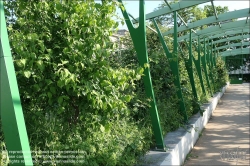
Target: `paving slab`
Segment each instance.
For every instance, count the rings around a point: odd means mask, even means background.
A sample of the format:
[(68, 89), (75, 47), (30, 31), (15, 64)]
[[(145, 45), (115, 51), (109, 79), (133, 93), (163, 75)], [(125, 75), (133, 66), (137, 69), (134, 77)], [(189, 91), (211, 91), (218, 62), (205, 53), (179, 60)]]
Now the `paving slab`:
[(218, 166), (223, 165), (242, 165), (246, 166), (250, 165), (250, 157), (249, 153), (250, 145), (250, 137), (249, 133), (250, 127), (250, 118), (249, 114), (250, 110), (250, 83), (245, 83), (243, 84), (232, 84), (229, 86), (219, 102), (210, 119), (208, 123), (205, 127), (194, 147), (190, 153), (187, 156), (184, 166), (208, 165), (206, 166), (214, 165)]

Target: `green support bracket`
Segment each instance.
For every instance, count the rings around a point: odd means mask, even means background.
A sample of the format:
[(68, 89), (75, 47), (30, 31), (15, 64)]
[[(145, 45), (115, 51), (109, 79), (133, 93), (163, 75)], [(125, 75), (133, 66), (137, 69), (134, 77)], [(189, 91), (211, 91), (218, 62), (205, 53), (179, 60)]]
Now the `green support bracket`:
[[(185, 67), (188, 73), (191, 86), (194, 99), (198, 99), (197, 91), (196, 91), (194, 79), (193, 75), (193, 71), (192, 62), (193, 56), (192, 53), (190, 57), (190, 54), (188, 59), (185, 59)], [(183, 52), (181, 47), (179, 45), (179, 49), (183, 57), (184, 57), (184, 52)]]
[(33, 166), (30, 148), (24, 118), (18, 88), (15, 71), (12, 57), (11, 53), (5, 19), (3, 1), (0, 1), (0, 33), (0, 81), (1, 79), (0, 88), (0, 109), (1, 115), (2, 129), (4, 134), (4, 138), (8, 154), (13, 156), (13, 150), (17, 153), (14, 155), (19, 157), (14, 158), (10, 158), (10, 165), (14, 165)]
[(177, 15), (175, 10), (174, 15), (174, 28), (176, 33), (174, 35), (174, 50), (171, 54), (169, 51), (163, 37), (161, 32), (154, 18), (153, 21), (155, 28), (156, 26), (157, 32), (159, 37), (166, 55), (169, 60), (170, 66), (174, 76), (174, 85), (176, 86), (177, 90), (177, 94), (179, 101), (180, 109), (184, 119), (184, 121), (186, 124), (188, 120), (187, 116), (186, 109), (183, 97), (182, 92), (180, 81), (179, 73), (178, 58), (178, 53), (177, 46), (178, 48), (177, 35)]
[[(190, 32), (189, 45), (189, 57), (187, 61), (185, 59), (185, 66), (189, 76), (191, 86), (193, 95), (195, 100), (198, 101), (198, 96), (197, 91), (195, 85), (194, 77), (193, 72), (194, 74), (193, 67), (193, 61), (195, 61), (195, 60), (192, 53), (192, 32), (190, 28), (190, 30), (189, 34)], [(187, 45), (187, 42), (186, 43)]]
[(212, 45), (213, 46), (212, 44), (211, 47), (211, 64), (214, 70), (216, 67), (215, 57), (216, 55), (213, 51)]
[(204, 37), (204, 41), (203, 56), (202, 55), (201, 60), (204, 71), (207, 82), (208, 87), (210, 91), (211, 96), (213, 96), (213, 95), (210, 83), (208, 76), (207, 66), (206, 57), (206, 42)]
[(217, 52), (214, 52), (213, 62), (214, 64), (215, 69), (216, 67), (216, 63), (218, 54), (218, 50)]
[(145, 19), (144, 4), (144, 0), (139, 1), (139, 26), (135, 29), (124, 6), (122, 0), (118, 0), (121, 4), (121, 10), (128, 28), (135, 48), (139, 62), (140, 66), (144, 68), (144, 74), (143, 79), (145, 87), (147, 98), (148, 96), (151, 100), (150, 106), (150, 112), (152, 123), (153, 130), (156, 141), (156, 148), (160, 150), (165, 150), (165, 146), (163, 141), (162, 130), (160, 124), (157, 107), (156, 103), (152, 84), (150, 71), (149, 67), (145, 67), (145, 65), (149, 63), (148, 56), (146, 40), (146, 30)]
[(203, 94), (206, 95), (206, 92), (203, 80), (202, 71), (201, 62), (201, 58), (200, 43), (200, 39), (198, 36), (198, 48), (194, 43), (195, 49), (198, 53), (198, 57), (197, 61), (195, 58), (193, 58), (196, 69), (199, 77), (200, 83), (202, 90)]
[(208, 72), (209, 74), (210, 79), (211, 77), (213, 90), (212, 92), (214, 93), (215, 91), (215, 86), (213, 74), (213, 71), (214, 67), (213, 69), (212, 56), (212, 44), (211, 46), (211, 53), (208, 48), (207, 50), (207, 57), (206, 55), (207, 59), (207, 64), (209, 68)]

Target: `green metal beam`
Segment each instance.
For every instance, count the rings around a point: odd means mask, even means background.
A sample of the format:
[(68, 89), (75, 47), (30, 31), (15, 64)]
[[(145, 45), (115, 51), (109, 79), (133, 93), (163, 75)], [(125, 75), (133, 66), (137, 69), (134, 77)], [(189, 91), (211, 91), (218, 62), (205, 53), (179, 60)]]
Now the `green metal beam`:
[[(161, 42), (166, 55), (169, 60), (169, 63), (174, 76), (174, 84), (177, 89), (177, 94), (179, 101), (180, 109), (182, 114), (184, 118), (184, 121), (187, 122), (187, 118), (186, 109), (183, 97), (181, 88), (179, 72), (178, 59), (178, 54), (177, 50), (178, 44), (177, 39), (177, 35), (174, 36), (174, 50), (171, 54), (167, 46), (159, 28), (155, 20), (153, 19), (154, 26), (155, 26), (158, 33), (159, 39), (160, 37), (160, 42)], [(177, 24), (176, 21), (177, 13), (175, 12), (174, 11), (175, 25)], [(177, 26), (174, 28), (177, 29)]]
[[(194, 97), (198, 99), (197, 91), (196, 90), (195, 85), (193, 85), (192, 84), (194, 84), (193, 71), (192, 69), (190, 72), (189, 66), (193, 67), (192, 66), (192, 65), (190, 61), (190, 57), (192, 57), (192, 59), (195, 65), (195, 67), (197, 71), (201, 87), (204, 94), (206, 94), (206, 93), (203, 81), (201, 68), (201, 56), (200, 51), (199, 49), (195, 47), (197, 49), (195, 49), (198, 53), (198, 59), (196, 60), (193, 55), (192, 51), (192, 47), (193, 43), (192, 40), (189, 40), (189, 45), (188, 43), (185, 39), (185, 42), (187, 45), (189, 49), (189, 60), (186, 62), (185, 60), (185, 65), (187, 69), (189, 76), (191, 84), (192, 88), (193, 94)], [(191, 80), (192, 78), (193, 82)]]
[[(180, 1), (176, 3), (170, 5), (170, 7), (168, 7), (168, 6), (153, 12), (146, 14), (146, 20), (161, 16), (162, 15), (168, 14), (173, 12), (175, 11), (182, 10), (182, 9), (190, 7), (204, 3), (211, 1), (209, 0), (205, 0), (193, 1), (187, 0), (184, 0)], [(136, 18), (136, 20), (139, 20), (139, 18)], [(132, 22), (135, 23), (135, 21)]]
[(173, 45), (174, 47), (172, 55), (172, 71), (175, 77), (174, 81), (177, 86), (177, 95), (180, 101), (180, 107), (182, 114), (184, 118), (184, 121), (187, 123), (188, 120), (186, 110), (185, 104), (182, 92), (180, 81), (179, 67), (178, 56), (179, 56), (178, 49), (177, 32), (177, 11), (174, 11), (174, 41)]
[[(202, 38), (205, 36), (210, 36), (211, 34), (215, 34), (222, 33), (226, 30), (229, 31), (230, 29), (245, 28), (243, 29), (248, 28), (249, 28), (249, 23), (245, 23), (247, 22), (244, 20), (239, 20), (241, 21), (236, 21), (228, 23), (224, 23), (221, 28), (218, 26), (213, 26), (202, 30), (196, 31), (197, 38), (199, 35), (201, 39)], [(189, 35), (186, 35), (179, 37), (178, 41), (182, 41), (189, 38)]]
[[(195, 28), (200, 27), (200, 26), (215, 23), (225, 21), (227, 20), (240, 18), (249, 16), (249, 8), (245, 8), (247, 9), (243, 9), (230, 12), (225, 13), (218, 15), (218, 19), (217, 19), (213, 16), (191, 23), (188, 23), (187, 26), (182, 26), (178, 27), (178, 32), (180, 32)], [(163, 36), (170, 34), (174, 34), (173, 29), (172, 29), (168, 31), (163, 33)], [(222, 24), (221, 24), (222, 26), (224, 25)]]
[[(218, 17), (216, 9), (214, 5), (213, 0), (211, 0), (211, 2), (214, 12), (216, 19), (218, 19)], [(219, 21), (218, 23), (221, 28), (221, 25)]]
[(227, 48), (241, 46), (245, 46), (249, 45), (250, 47), (250, 42), (241, 42), (239, 43), (234, 43), (227, 45), (219, 47), (214, 48), (213, 51), (219, 50)]
[(201, 56), (201, 60), (204, 71), (205, 76), (209, 90), (210, 90), (210, 95), (213, 96), (213, 92), (212, 91), (211, 86), (208, 75), (207, 66), (207, 58), (208, 54), (207, 56), (206, 44), (206, 40), (204, 37), (204, 43), (203, 56)]
[[(214, 90), (213, 93), (214, 93), (216, 89), (215, 88), (214, 75), (213, 74), (214, 70), (213, 72), (214, 66), (213, 61), (213, 57), (212, 46), (209, 51), (208, 49), (208, 53), (207, 60), (208, 58), (207, 62), (208, 60), (209, 71), (210, 77), (212, 81), (213, 89)], [(211, 41), (211, 45), (213, 45), (213, 41)]]
[[(203, 80), (202, 71), (202, 69), (201, 62), (202, 64), (201, 59), (201, 44), (199, 36), (198, 38), (198, 42), (197, 46), (193, 41), (192, 44), (195, 48), (195, 52), (196, 50), (198, 54), (198, 58), (197, 61), (194, 57), (193, 60), (194, 58), (194, 64), (195, 62), (196, 69), (198, 73), (199, 78), (202, 90), (202, 91), (206, 96), (206, 92)], [(186, 40), (185, 41), (186, 43)]]
[[(225, 42), (228, 42), (233, 40), (244, 39), (250, 38), (250, 36), (248, 35), (237, 35), (239, 36), (235, 36), (226, 38), (219, 40), (213, 41), (213, 45), (214, 44)], [(211, 45), (211, 43), (208, 44)]]
[(189, 58), (186, 64), (187, 71), (189, 76), (190, 81), (193, 94), (195, 100), (198, 101), (198, 96), (195, 85), (194, 77), (193, 72), (194, 74), (193, 67), (193, 62), (194, 58), (192, 52), (192, 31), (190, 30), (189, 47)]
[(8, 153), (11, 155), (10, 152), (14, 151), (18, 153), (14, 156), (19, 156), (14, 158), (10, 158), (10, 165), (20, 165), (31, 166), (33, 165), (29, 143), (23, 113), (19, 93), (16, 77), (13, 61), (11, 53), (6, 25), (4, 10), (3, 1), (0, 1), (0, 74), (1, 78), (0, 89), (1, 89), (0, 94), (0, 110), (1, 116), (2, 128), (4, 135), (4, 139)]
[(209, 33), (209, 39), (217, 38), (231, 35), (241, 34), (248, 33), (249, 35), (250, 31), (249, 27), (245, 26), (247, 27), (239, 27), (236, 29), (231, 30), (231, 28), (228, 32), (228, 30), (222, 31), (222, 32), (218, 34), (218, 32), (216, 31), (212, 33)]
[[(194, 74), (193, 67), (193, 61), (195, 61), (195, 58), (193, 57), (192, 50), (192, 44), (191, 45), (191, 47), (189, 44), (189, 55), (188, 59), (184, 59), (185, 67), (188, 73), (191, 86), (194, 99), (196, 100), (194, 101), (198, 101), (198, 96), (197, 91), (195, 85), (194, 77), (193, 74)], [(184, 57), (185, 54), (184, 53), (180, 45), (178, 46), (180, 47), (178, 47), (183, 57)], [(190, 36), (191, 38), (191, 33), (192, 33), (190, 30)], [(192, 42), (190, 39), (191, 42), (189, 43), (193, 43)]]
[(117, 0), (122, 4), (121, 9), (122, 13), (128, 28), (135, 48), (139, 62), (140, 66), (144, 68), (144, 74), (143, 79), (147, 96), (147, 97), (151, 99), (150, 106), (151, 104), (150, 111), (151, 118), (153, 130), (156, 141), (156, 148), (160, 150), (165, 150), (165, 146), (163, 140), (162, 131), (159, 118), (157, 107), (154, 94), (151, 77), (150, 71), (149, 67), (145, 66), (145, 65), (149, 63), (148, 56), (146, 38), (146, 28), (145, 17), (144, 0), (139, 1), (139, 26), (135, 29), (124, 6), (122, 0)]
[(198, 47), (199, 48), (195, 47), (197, 52), (198, 52), (198, 58), (199, 59), (195, 60), (195, 63), (198, 74), (201, 86), (203, 92), (206, 96), (206, 92), (203, 80), (202, 72), (201, 63), (201, 51), (200, 46), (201, 46), (200, 42), (200, 38), (198, 36)]
[[(240, 35), (227, 38), (226, 38), (219, 40), (218, 40), (212, 43), (215, 44), (216, 42), (216, 44), (228, 41), (228, 42), (233, 40), (242, 39), (246, 39), (250, 37), (249, 35), (242, 35), (242, 32)], [(239, 43), (234, 43), (230, 44), (233, 46), (235, 45), (235, 46), (239, 45), (240, 46), (249, 45), (249, 42), (242, 42), (242, 41)], [(221, 48), (226, 48), (230, 45), (225, 45), (226, 46), (217, 47), (220, 49), (214, 49), (216, 50), (223, 49)], [(210, 37), (209, 39), (211, 39), (211, 36), (206, 36), (207, 38)], [(209, 43), (209, 44), (211, 48), (211, 43)], [(243, 30), (240, 31), (243, 32)], [(249, 32), (249, 29), (248, 30)]]
[(221, 57), (222, 56), (233, 56), (241, 54), (250, 54), (250, 48), (238, 48), (240, 49), (236, 49), (222, 52), (219, 53)]

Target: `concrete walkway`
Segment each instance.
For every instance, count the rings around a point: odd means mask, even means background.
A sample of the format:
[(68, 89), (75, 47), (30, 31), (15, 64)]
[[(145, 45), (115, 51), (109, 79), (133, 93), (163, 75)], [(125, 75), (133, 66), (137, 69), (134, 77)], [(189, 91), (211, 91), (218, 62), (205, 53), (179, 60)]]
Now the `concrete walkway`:
[(250, 139), (249, 133), (250, 127), (249, 119), (250, 105), (250, 84), (234, 84), (230, 85), (221, 99), (213, 113), (208, 123), (205, 127), (200, 137), (192, 151), (188, 155), (184, 166), (208, 165), (214, 165), (218, 166), (223, 165), (242, 165), (246, 166), (250, 165), (250, 155), (249, 157)]

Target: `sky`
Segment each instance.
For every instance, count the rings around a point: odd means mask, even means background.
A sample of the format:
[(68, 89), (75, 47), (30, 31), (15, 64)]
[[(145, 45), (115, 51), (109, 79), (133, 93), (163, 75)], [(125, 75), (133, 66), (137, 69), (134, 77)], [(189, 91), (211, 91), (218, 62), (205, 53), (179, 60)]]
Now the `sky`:
[[(223, 6), (221, 7), (228, 6), (229, 10), (230, 11), (238, 10), (240, 9), (249, 8), (250, 6), (250, 2), (247, 0), (240, 0), (236, 1), (230, 0), (222, 0), (224, 1), (215, 0), (214, 3), (215, 6)], [(126, 10), (136, 18), (139, 16), (139, 1), (131, 0), (123, 0)], [(145, 0), (145, 12), (146, 14), (151, 12), (156, 8), (162, 3), (164, 2), (164, 0), (154, 1)], [(118, 28), (121, 29), (127, 29), (127, 28), (126, 24), (122, 25), (120, 24)], [(198, 6), (203, 7), (206, 5), (211, 5), (211, 2), (207, 2), (200, 5)], [(117, 14), (120, 15), (118, 16), (123, 18), (122, 14), (120, 9), (117, 9)], [(171, 0), (167, 0), (169, 1)]]

